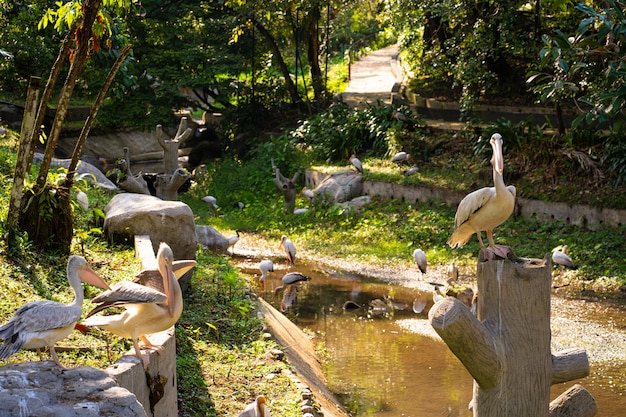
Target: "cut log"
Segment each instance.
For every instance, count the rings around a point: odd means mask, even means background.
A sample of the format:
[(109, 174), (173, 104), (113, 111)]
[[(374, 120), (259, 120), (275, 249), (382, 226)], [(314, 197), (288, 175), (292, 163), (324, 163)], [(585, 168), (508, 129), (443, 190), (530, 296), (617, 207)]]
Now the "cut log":
[(553, 354), (552, 357), (552, 384), (556, 384), (569, 381), (576, 379), (583, 378), (589, 375), (589, 361), (585, 350), (578, 348), (572, 348)]
[(580, 385), (576, 384), (555, 399), (550, 405), (550, 412), (549, 417), (592, 417), (596, 415), (598, 411), (597, 403), (593, 397), (585, 388)]

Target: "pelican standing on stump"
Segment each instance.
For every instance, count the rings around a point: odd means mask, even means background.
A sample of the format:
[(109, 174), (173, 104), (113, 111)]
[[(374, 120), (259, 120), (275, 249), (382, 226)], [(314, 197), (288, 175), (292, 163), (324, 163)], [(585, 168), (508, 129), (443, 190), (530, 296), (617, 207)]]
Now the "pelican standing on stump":
[(422, 274), (422, 276), (426, 273), (427, 267), (427, 260), (426, 255), (424, 251), (420, 249), (415, 249), (413, 253), (413, 256), (416, 263)]
[(287, 263), (290, 267), (291, 266), (295, 264), (296, 252), (296, 248), (292, 241), (288, 239), (284, 234), (281, 238), (281, 245), (286, 255)]
[[(87, 317), (81, 324), (88, 326), (101, 327), (120, 337), (129, 338), (133, 341), (136, 356), (141, 359), (146, 369), (149, 365), (149, 354), (142, 354), (139, 344), (140, 338), (146, 348), (160, 351), (163, 347), (154, 345), (147, 339), (146, 335), (167, 330), (177, 322), (183, 310), (182, 292), (174, 271), (173, 251), (166, 243), (161, 243), (157, 255), (157, 263), (161, 278), (163, 290), (157, 290), (151, 286), (143, 285), (133, 282), (121, 282), (92, 300), (92, 302), (102, 304), (88, 313)], [(112, 306), (123, 306), (126, 310), (120, 314), (105, 316), (94, 316), (95, 313)], [(187, 270), (197, 263), (193, 260), (186, 260), (177, 262), (178, 267)]]
[(363, 172), (363, 167), (361, 161), (357, 158), (355, 154), (352, 154), (349, 159), (350, 162), (358, 172), (362, 174)]
[[(502, 136), (495, 132), (490, 141), (493, 151), (492, 159), (494, 187), (486, 187), (472, 192), (462, 199), (456, 212), (454, 232), (447, 242), (450, 247), (460, 247), (467, 243), (473, 234), (477, 234), (480, 246), (484, 253), (487, 260), (491, 260), (495, 256), (506, 258), (510, 248), (495, 244), (493, 238), (493, 229), (508, 219), (512, 213), (514, 208), (516, 191), (514, 186), (505, 186), (503, 178)], [(481, 235), (482, 231), (486, 231), (486, 236), (490, 246), (485, 248)]]
[(66, 368), (61, 364), (55, 351), (55, 343), (65, 338), (71, 333), (82, 313), (82, 305), (84, 298), (84, 292), (80, 281), (102, 288), (108, 288), (107, 284), (90, 268), (83, 257), (76, 255), (71, 255), (68, 260), (67, 269), (67, 279), (75, 294), (74, 301), (68, 305), (56, 301), (45, 300), (30, 302), (19, 307), (12, 318), (5, 324), (0, 327), (0, 338), (5, 341), (0, 347), (0, 359), (5, 359), (22, 349), (36, 349), (43, 361), (40, 349), (45, 347), (49, 348), (51, 358), (60, 369)]

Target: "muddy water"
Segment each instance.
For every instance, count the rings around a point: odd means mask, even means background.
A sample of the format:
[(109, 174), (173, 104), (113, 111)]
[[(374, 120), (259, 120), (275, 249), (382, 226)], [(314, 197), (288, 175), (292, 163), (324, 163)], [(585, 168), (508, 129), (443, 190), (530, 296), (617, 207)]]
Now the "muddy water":
[[(284, 313), (301, 328), (306, 329), (314, 334), (314, 341), (325, 347), (327, 354), (326, 376), (331, 389), (354, 416), (396, 417), (401, 416), (472, 416), (467, 408), (472, 396), (472, 379), (459, 361), (433, 331), (427, 320), (427, 314), (433, 303), (431, 294), (378, 281), (362, 276), (329, 270), (313, 265), (299, 265), (296, 270), (313, 278), (300, 286), (297, 296)], [(626, 315), (623, 310), (593, 303), (572, 304), (558, 299), (552, 301), (566, 318), (556, 319), (560, 329), (553, 329), (553, 351), (571, 347), (586, 348), (592, 365), (590, 377), (552, 387), (552, 400), (575, 383), (580, 383), (593, 395), (598, 404), (598, 417), (623, 417), (626, 406), (624, 391), (626, 384), (626, 365), (623, 360), (626, 343)], [(273, 296), (273, 289), (281, 285), (280, 279), (286, 271), (278, 270), (268, 276), (263, 297), (279, 309), (286, 307), (282, 296)], [(248, 260), (239, 265), (245, 272), (259, 275), (255, 260)], [(415, 313), (412, 307), (414, 300), (421, 297), (429, 300), (421, 313)], [(572, 338), (591, 341), (584, 344), (572, 344)], [(353, 309), (342, 308), (348, 300)], [(372, 304), (380, 308), (371, 308), (372, 300), (380, 300)], [(382, 307), (391, 305), (396, 308)]]

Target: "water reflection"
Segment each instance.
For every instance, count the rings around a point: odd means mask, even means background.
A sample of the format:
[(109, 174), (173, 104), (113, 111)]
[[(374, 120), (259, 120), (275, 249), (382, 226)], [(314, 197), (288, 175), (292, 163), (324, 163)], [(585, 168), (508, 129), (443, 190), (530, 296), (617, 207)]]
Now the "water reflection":
[[(299, 264), (294, 270), (312, 278), (309, 282), (301, 283), (297, 296), (284, 314), (299, 326), (313, 331), (316, 339), (328, 352), (328, 363), (325, 371), (330, 387), (352, 415), (364, 417), (433, 416), (471, 416), (468, 405), (472, 397), (472, 379), (460, 362), (434, 332), (427, 320), (427, 313), (433, 304), (432, 294), (381, 282), (363, 276), (324, 269), (316, 266)], [(614, 366), (592, 367), (590, 377), (553, 387), (551, 398), (555, 398), (576, 382), (589, 390), (599, 404), (599, 416), (612, 417), (622, 415), (626, 400), (623, 395), (624, 364), (615, 362)], [(277, 269), (266, 278), (264, 298), (277, 308), (281, 308), (281, 296), (274, 296), (273, 290), (281, 285), (281, 278), (286, 271)], [(243, 262), (240, 266), (245, 272), (259, 275), (257, 266)], [(613, 320), (620, 326), (626, 322), (622, 311), (620, 318), (612, 311)], [(415, 303), (420, 314), (413, 312)]]

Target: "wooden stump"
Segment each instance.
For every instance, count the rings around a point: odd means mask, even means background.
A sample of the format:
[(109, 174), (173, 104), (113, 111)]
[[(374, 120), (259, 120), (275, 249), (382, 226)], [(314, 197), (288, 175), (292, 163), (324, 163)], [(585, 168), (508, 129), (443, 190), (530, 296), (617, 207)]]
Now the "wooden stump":
[[(588, 375), (589, 369), (586, 353), (579, 349), (572, 349), (552, 355), (550, 348), (551, 337), (550, 318), (551, 264), (547, 254), (545, 259), (528, 259), (518, 258), (483, 262), (480, 257), (477, 267), (478, 293), (477, 317), (473, 316), (468, 308), (458, 300), (448, 297), (437, 303), (429, 313), (429, 319), (433, 327), (474, 378), (472, 407), (474, 417), (547, 417), (552, 416), (589, 417), (595, 414), (580, 414), (572, 412), (571, 402), (589, 397), (580, 394), (565, 398), (558, 408), (560, 414), (552, 414), (550, 402), (550, 386), (554, 383), (563, 382)], [(593, 407), (587, 407), (588, 412), (593, 412)]]

